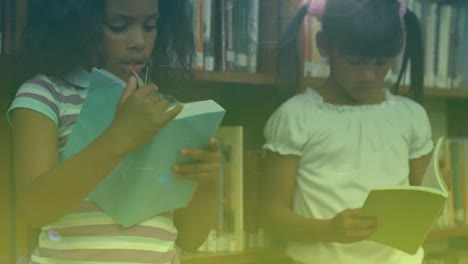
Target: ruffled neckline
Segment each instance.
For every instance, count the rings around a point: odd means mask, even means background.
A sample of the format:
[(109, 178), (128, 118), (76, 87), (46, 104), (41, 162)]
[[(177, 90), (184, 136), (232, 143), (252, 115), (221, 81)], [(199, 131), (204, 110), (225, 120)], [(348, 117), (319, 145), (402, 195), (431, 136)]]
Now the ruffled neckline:
[(316, 100), (318, 108), (325, 109), (341, 112), (366, 111), (380, 109), (393, 102), (394, 96), (387, 88), (385, 91), (385, 97), (383, 101), (379, 103), (375, 104), (367, 105), (338, 105), (329, 103), (324, 101), (324, 99), (317, 91), (310, 87), (306, 88), (306, 93), (312, 96)]

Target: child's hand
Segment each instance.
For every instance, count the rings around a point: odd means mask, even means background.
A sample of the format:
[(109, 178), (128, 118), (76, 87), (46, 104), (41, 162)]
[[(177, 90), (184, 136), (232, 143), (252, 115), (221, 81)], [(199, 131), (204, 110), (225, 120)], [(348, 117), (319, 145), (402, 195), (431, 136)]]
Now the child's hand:
[(154, 135), (170, 121), (178, 115), (182, 109), (181, 103), (174, 108), (168, 111), (169, 101), (160, 98), (157, 94), (158, 87), (155, 85), (145, 85), (137, 89), (137, 83), (135, 77), (131, 77), (122, 95), (116, 111), (114, 119), (109, 129), (115, 137), (115, 141), (123, 146), (124, 153), (131, 151), (145, 144), (154, 137)]
[(377, 225), (377, 219), (373, 218), (360, 218), (359, 216), (362, 209), (347, 209), (340, 213), (330, 220), (329, 225), (328, 231), (330, 242), (351, 243), (361, 241), (366, 239), (376, 231)]
[(190, 164), (178, 164), (173, 168), (176, 175), (179, 177), (193, 180), (197, 182), (199, 188), (208, 187), (215, 187), (218, 182), (220, 171), (221, 156), (220, 154), (218, 141), (216, 139), (212, 138), (209, 143), (209, 147), (207, 150), (201, 149), (187, 149), (182, 151), (181, 155), (185, 157), (194, 159), (199, 161), (198, 163)]

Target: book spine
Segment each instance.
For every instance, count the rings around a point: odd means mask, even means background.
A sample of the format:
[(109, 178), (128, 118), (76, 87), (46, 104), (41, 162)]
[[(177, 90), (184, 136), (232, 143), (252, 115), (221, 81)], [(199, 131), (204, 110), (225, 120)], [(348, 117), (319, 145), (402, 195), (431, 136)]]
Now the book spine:
[(453, 177), (452, 179), (453, 183), (454, 205), (455, 219), (455, 223), (457, 226), (464, 225), (464, 219), (463, 204), (461, 190), (461, 186), (460, 163), (460, 155), (458, 146), (456, 142), (452, 142), (450, 148), (452, 159), (452, 172)]
[(249, 0), (239, 0), (235, 3), (238, 4), (236, 8), (237, 10), (237, 16), (236, 18), (237, 22), (236, 35), (237, 39), (236, 52), (236, 71), (241, 72), (247, 72), (248, 68), (248, 45), (247, 26), (248, 12), (249, 4)]
[[(452, 187), (449, 193), (448, 199), (446, 204), (446, 208), (444, 216), (444, 220), (442, 224), (442, 227), (451, 227), (455, 226), (455, 221), (454, 202), (453, 181), (452, 182)], [(445, 142), (444, 149), (444, 159), (447, 167), (452, 169), (453, 167), (453, 159), (451, 149), (451, 139), (447, 139)]]
[(312, 61), (311, 55), (312, 51), (311, 38), (312, 40), (311, 31), (311, 16), (306, 16), (304, 20), (304, 43), (303, 47), (304, 51), (303, 55), (304, 65), (304, 77), (309, 78), (313, 77), (312, 75), (312, 71), (311, 67)]
[(458, 10), (452, 7), (451, 6), (452, 12), (450, 28), (449, 52), (448, 69), (448, 79), (447, 83), (448, 87), (452, 89), (455, 88), (454, 81), (456, 77), (455, 67), (456, 65), (456, 57), (455, 57), (457, 49), (457, 32), (458, 18), (459, 14)]
[(465, 15), (467, 9), (462, 7), (458, 7), (457, 23), (456, 40), (455, 64), (455, 69), (454, 88), (460, 88), (464, 78), (463, 73), (464, 49), (465, 51), (464, 44), (466, 43), (465, 38), (464, 31), (465, 19), (466, 19)]
[(235, 0), (225, 0), (225, 4), (226, 8), (225, 11), (226, 41), (226, 65), (225, 67), (227, 71), (235, 71), (235, 41), (236, 43), (235, 36)]
[(12, 46), (11, 40), (12, 38), (12, 19), (13, 13), (11, 13), (12, 9), (12, 4), (13, 0), (4, 0), (4, 12), (5, 16), (1, 18), (4, 20), (4, 24), (3, 41), (3, 53), (7, 54), (11, 54)]
[(5, 29), (5, 0), (0, 0), (0, 54), (4, 53), (3, 52), (3, 37)]
[(262, 73), (271, 74), (275, 74), (276, 70), (278, 31), (279, 18), (277, 2), (276, 0), (260, 0), (259, 31), (259, 39), (258, 62), (258, 71)]
[(195, 69), (198, 70), (203, 70), (204, 62), (204, 50), (203, 29), (203, 23), (202, 23), (204, 11), (203, 9), (204, 5), (204, 0), (194, 0), (196, 4), (196, 9), (195, 7), (196, 13), (196, 18), (195, 22), (196, 26), (196, 50)]
[(220, 46), (219, 51), (216, 55), (220, 57), (219, 58), (217, 63), (219, 70), (223, 72), (226, 71), (226, 67), (227, 61), (226, 62), (227, 38), (227, 32), (226, 34), (227, 29), (226, 22), (227, 22), (226, 17), (227, 14), (226, 9), (226, 1), (228, 0), (220, 0), (219, 6), (218, 4), (217, 7), (217, 12), (216, 19), (217, 23), (214, 24), (217, 25), (217, 26), (219, 30), (220, 34), (219, 38), (217, 38), (217, 42), (218, 42)]
[(260, 0), (250, 0), (250, 3), (248, 13), (248, 25), (247, 29), (248, 37), (248, 73), (256, 73), (258, 64), (258, 53), (259, 31), (259, 10)]
[(214, 0), (204, 0), (204, 12), (202, 22), (203, 20), (203, 34), (204, 56), (204, 71), (214, 71), (214, 46), (213, 25), (214, 27), (213, 18), (213, 12)]
[(462, 79), (460, 85), (461, 88), (466, 89), (468, 88), (468, 52), (467, 47), (465, 47), (468, 43), (468, 8), (464, 7), (462, 8), (464, 20), (462, 28), (463, 34), (462, 39), (463, 39), (461, 55), (462, 56), (462, 60), (460, 68), (460, 73), (462, 77)]
[(451, 39), (452, 7), (448, 5), (441, 5), (440, 8), (440, 24), (439, 33), (438, 58), (438, 67), (437, 88), (450, 88), (449, 74), (450, 75), (449, 69), (450, 59), (450, 41)]
[(463, 173), (464, 183), (463, 187), (465, 200), (464, 201), (465, 225), (468, 225), (468, 167), (467, 169), (468, 163), (468, 139), (464, 139), (463, 142), (462, 146), (463, 150), (463, 158), (462, 162), (463, 166)]
[(426, 56), (426, 61), (425, 70), (426, 76), (425, 85), (431, 87), (435, 87), (435, 70), (434, 72), (435, 67), (436, 41), (436, 32), (437, 4), (432, 3), (428, 5), (428, 13), (426, 27), (425, 33), (426, 31), (426, 48), (425, 52)]

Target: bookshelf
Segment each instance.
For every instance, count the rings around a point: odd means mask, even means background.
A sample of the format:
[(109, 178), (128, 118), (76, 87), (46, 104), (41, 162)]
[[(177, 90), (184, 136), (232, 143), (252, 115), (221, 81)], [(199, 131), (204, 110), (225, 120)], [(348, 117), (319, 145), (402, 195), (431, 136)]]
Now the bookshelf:
[(451, 89), (431, 88), (426, 88), (425, 91), (425, 96), (429, 98), (437, 98), (456, 99), (463, 99), (468, 100), (468, 89)]
[[(195, 81), (191, 87), (189, 93), (208, 98), (213, 97), (228, 110), (224, 125), (240, 125), (245, 127), (245, 147), (247, 151), (256, 151), (261, 144), (263, 123), (268, 117), (278, 104), (277, 91), (277, 83), (274, 71), (276, 67), (275, 54), (276, 38), (281, 27), (294, 12), (296, 7), (302, 0), (277, 0), (281, 7), (274, 7), (269, 0), (261, 0), (260, 9), (260, 29), (258, 73), (208, 71), (194, 71), (193, 76)], [(447, 105), (446, 113), (448, 137), (468, 136), (468, 89), (444, 89), (427, 87), (425, 91), (426, 98), (442, 101)], [(204, 253), (182, 256), (182, 264), (238, 263), (253, 264), (272, 263), (283, 264), (290, 263), (283, 249), (279, 248), (257, 250), (249, 250), (237, 253)], [(433, 231), (428, 237), (427, 241), (446, 240), (461, 237), (468, 237), (468, 227), (460, 227)], [(0, 263), (10, 263), (10, 261), (3, 261), (2, 255), (9, 254), (11, 244), (9, 236), (1, 236), (0, 241)], [(26, 10), (25, 0), (23, 0), (17, 7), (16, 13), (20, 21), (24, 21)], [(1, 187), (11, 186), (10, 175), (7, 171), (1, 171)], [(16, 232), (22, 234), (21, 238), (17, 239), (19, 251), (24, 251), (26, 247), (25, 230)], [(5, 37), (17, 36), (25, 22), (19, 22), (16, 26), (16, 34), (6, 33)], [(1, 134), (1, 146), (8, 146), (9, 140), (8, 135)], [(8, 189), (2, 190), (1, 194), (6, 196), (1, 198), (0, 201), (9, 201), (10, 193)], [(0, 60), (4, 62), (13, 58), (1, 53)], [(2, 105), (8, 105), (10, 98), (2, 96)], [(6, 127), (6, 120), (0, 118), (1, 128)], [(309, 81), (313, 83), (323, 81), (320, 77)], [(7, 153), (2, 153), (2, 161), (9, 158)], [(8, 62), (0, 70), (6, 73)], [(0, 215), (9, 215), (11, 211), (5, 210)], [(6, 53), (10, 54), (13, 50), (10, 44)], [(256, 216), (251, 214), (248, 221), (252, 221)], [(246, 188), (251, 189), (255, 192), (255, 187), (247, 185)], [(7, 227), (12, 224), (8, 222), (0, 227)], [(8, 234), (9, 230), (5, 229), (1, 234)], [(245, 182), (249, 184), (252, 180), (248, 178)], [(7, 85), (0, 81), (0, 85)]]
[(460, 237), (468, 237), (468, 227), (453, 227), (455, 228), (450, 228), (438, 230), (435, 230), (430, 234), (426, 240), (429, 241), (436, 241), (441, 240), (452, 239)]
[(228, 83), (232, 83), (254, 85), (276, 85), (276, 78), (274, 74), (252, 73), (228, 72), (220, 72), (198, 71), (194, 71), (194, 79), (198, 81), (209, 82)]
[[(277, 84), (276, 76), (272, 74), (252, 73), (221, 72), (194, 71), (193, 75), (196, 81), (210, 83), (210, 82), (223, 83), (231, 83), (251, 85), (268, 85), (273, 86)], [(437, 88), (425, 87), (425, 95), (427, 98), (446, 99), (468, 99), (468, 88), (453, 89), (449, 89)], [(325, 80), (322, 78), (315, 78), (312, 80), (307, 81), (307, 84), (312, 84)]]

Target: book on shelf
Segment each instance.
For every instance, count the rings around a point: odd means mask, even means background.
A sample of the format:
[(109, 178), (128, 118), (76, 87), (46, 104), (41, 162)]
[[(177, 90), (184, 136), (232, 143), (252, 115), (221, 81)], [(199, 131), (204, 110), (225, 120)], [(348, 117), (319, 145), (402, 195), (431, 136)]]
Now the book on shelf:
[(444, 143), (445, 138), (441, 137), (437, 142), (434, 152), (430, 161), (423, 180), (420, 186), (411, 186), (391, 187), (371, 190), (362, 208), (362, 217), (376, 217), (379, 224), (375, 232), (370, 236), (369, 240), (381, 243), (411, 254), (415, 254), (421, 246), (440, 215), (447, 199), (448, 195), (448, 189), (440, 169), (439, 162), (442, 156)]
[(446, 161), (446, 166), (452, 171), (452, 186), (451, 191), (449, 194), (448, 201), (440, 218), (436, 224), (435, 229), (444, 229), (458, 227), (468, 226), (468, 170), (466, 166), (468, 163), (468, 138), (448, 138), (445, 143)]
[(0, 54), (3, 54), (3, 38), (5, 30), (5, 0), (0, 0)]
[(203, 26), (204, 9), (203, 0), (191, 0), (193, 15), (193, 28), (194, 36), (195, 52), (195, 56), (193, 62), (193, 68), (197, 70), (203, 70), (204, 68), (204, 24)]
[(204, 71), (215, 71), (215, 51), (214, 42), (215, 38), (214, 33), (214, 19), (215, 9), (216, 3), (215, 5), (215, 0), (203, 0), (203, 15), (202, 19), (203, 29), (204, 65)]
[(194, 62), (195, 69), (202, 71), (229, 71), (255, 73), (258, 72), (258, 64), (260, 25), (260, 0), (191, 0), (193, 12), (194, 32), (194, 37), (196, 50), (196, 54)]
[[(128, 227), (146, 220), (161, 213), (179, 208), (185, 207), (191, 199), (195, 186), (194, 181), (178, 178), (172, 172), (172, 165), (194, 161), (180, 156), (180, 150), (185, 149), (198, 149), (208, 147), (209, 139), (214, 136), (225, 114), (225, 110), (212, 100), (187, 103), (183, 104), (183, 110), (178, 115), (156, 134), (150, 142), (129, 154), (88, 195), (87, 199), (95, 203), (118, 223), (124, 227)], [(64, 149), (62, 161), (71, 158), (102, 134), (112, 122), (118, 103), (126, 85), (126, 83), (104, 70), (93, 69), (87, 95), (80, 114), (77, 119), (72, 132)]]
[(243, 127), (239, 126), (224, 126), (217, 129), (216, 136), (221, 145), (222, 163), (220, 178), (220, 190), (218, 200), (219, 211), (214, 228), (210, 233), (204, 244), (200, 247), (198, 251), (203, 252), (242, 252), (245, 248), (244, 215), (244, 190), (243, 186), (244, 176), (244, 166)]

